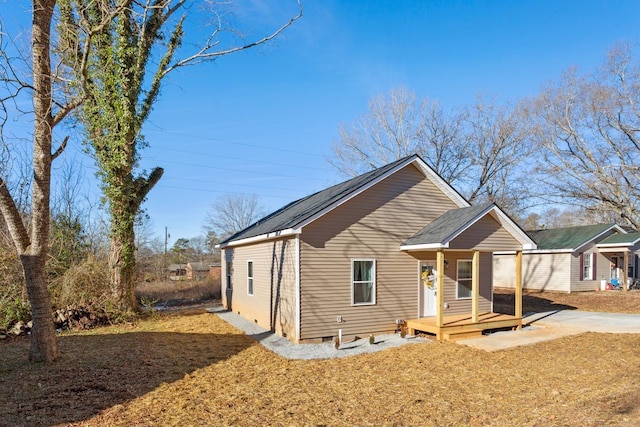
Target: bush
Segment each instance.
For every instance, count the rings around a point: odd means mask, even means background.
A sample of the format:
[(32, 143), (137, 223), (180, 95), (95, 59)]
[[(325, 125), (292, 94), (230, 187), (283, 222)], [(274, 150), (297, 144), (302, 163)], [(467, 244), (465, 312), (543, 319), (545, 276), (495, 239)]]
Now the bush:
[(30, 317), (30, 307), (24, 282), (24, 278), (21, 265), (17, 256), (15, 253), (5, 248), (0, 247), (0, 330), (5, 330), (15, 323), (20, 320), (27, 321)]
[(58, 308), (76, 304), (86, 306), (92, 305), (101, 309), (106, 309), (110, 304), (111, 294), (109, 286), (109, 272), (106, 260), (97, 259), (90, 255), (86, 260), (69, 268), (60, 279), (54, 281), (51, 285), (52, 302), (53, 306)]

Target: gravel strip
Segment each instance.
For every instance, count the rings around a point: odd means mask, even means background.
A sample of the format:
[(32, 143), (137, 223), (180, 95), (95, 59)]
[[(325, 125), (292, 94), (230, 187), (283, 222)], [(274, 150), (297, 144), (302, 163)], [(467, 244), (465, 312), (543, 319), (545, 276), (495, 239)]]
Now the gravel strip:
[(219, 306), (207, 308), (207, 311), (215, 314), (235, 327), (243, 331), (253, 339), (259, 342), (268, 349), (288, 359), (300, 359), (304, 360), (337, 358), (376, 352), (389, 348), (409, 344), (430, 342), (430, 340), (413, 336), (401, 338), (399, 334), (392, 334), (376, 335), (374, 344), (369, 344), (368, 337), (349, 342), (344, 342), (339, 349), (335, 349), (333, 341), (319, 344), (293, 344), (285, 338), (279, 336)]

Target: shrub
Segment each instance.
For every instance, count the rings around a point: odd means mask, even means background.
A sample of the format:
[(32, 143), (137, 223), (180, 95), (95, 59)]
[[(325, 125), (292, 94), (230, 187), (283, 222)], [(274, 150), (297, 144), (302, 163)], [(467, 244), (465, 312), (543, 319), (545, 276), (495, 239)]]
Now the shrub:
[(15, 253), (5, 248), (0, 247), (0, 330), (5, 330), (18, 321), (22, 320), (25, 321), (30, 318), (30, 307), (24, 282), (24, 278), (21, 265), (17, 256)]

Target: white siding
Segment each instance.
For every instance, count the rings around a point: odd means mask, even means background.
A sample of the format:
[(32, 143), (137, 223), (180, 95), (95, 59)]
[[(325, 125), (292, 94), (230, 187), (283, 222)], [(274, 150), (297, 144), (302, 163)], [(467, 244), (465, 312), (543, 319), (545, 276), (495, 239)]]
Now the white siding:
[[(558, 253), (530, 254), (524, 253), (522, 262), (523, 288), (529, 290), (554, 291), (570, 292), (570, 287), (573, 261), (571, 253)], [(494, 271), (493, 280), (494, 287), (515, 288), (515, 254), (493, 255), (493, 267)]]

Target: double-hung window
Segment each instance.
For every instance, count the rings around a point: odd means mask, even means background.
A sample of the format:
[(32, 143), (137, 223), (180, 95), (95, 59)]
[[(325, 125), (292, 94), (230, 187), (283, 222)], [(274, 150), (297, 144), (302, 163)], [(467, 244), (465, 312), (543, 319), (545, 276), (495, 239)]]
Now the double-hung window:
[(472, 298), (472, 260), (458, 260), (457, 265), (457, 299)]
[(375, 260), (359, 259), (355, 260), (352, 260), (352, 305), (370, 305), (375, 304), (376, 300), (375, 296), (376, 292), (375, 273)]
[(254, 295), (254, 276), (253, 265), (253, 261), (248, 261), (247, 264), (247, 291), (248, 295)]
[(584, 252), (582, 258), (582, 280), (594, 280), (594, 253)]

